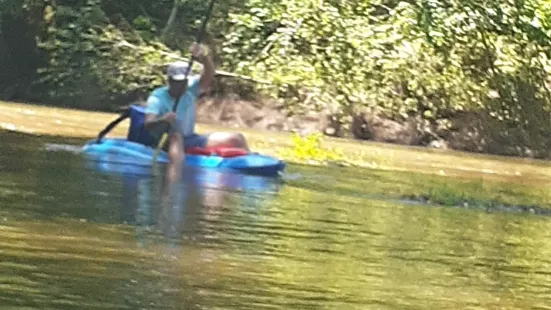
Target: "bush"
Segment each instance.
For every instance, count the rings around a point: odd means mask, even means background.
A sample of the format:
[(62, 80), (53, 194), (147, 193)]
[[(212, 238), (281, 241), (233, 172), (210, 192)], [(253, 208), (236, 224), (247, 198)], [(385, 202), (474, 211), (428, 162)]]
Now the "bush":
[(100, 6), (101, 0), (88, 0), (85, 5), (79, 7), (59, 6), (45, 8), (50, 14), (47, 33), (39, 46), (49, 54), (49, 63), (38, 71), (42, 76), (38, 82), (49, 89), (48, 96), (51, 100), (74, 105), (82, 107), (97, 107), (104, 101), (137, 88), (151, 88), (164, 83), (163, 67), (171, 60), (167, 55), (173, 53), (160, 42), (145, 32), (136, 30), (122, 18), (117, 25), (113, 24)]
[[(549, 79), (550, 64), (551, 4), (543, 1), (452, 0), (448, 1), (422, 0), (417, 2), (389, 0), (316, 1), (312, 0), (234, 0), (216, 3), (207, 38), (222, 69), (269, 82), (256, 84), (255, 92), (279, 100), (293, 113), (301, 113), (315, 109), (336, 113), (345, 124), (358, 111), (370, 110), (397, 121), (413, 115), (434, 122), (453, 117), (460, 111), (476, 114), (488, 122), (485, 131), (486, 151), (492, 146), (511, 145), (519, 155), (531, 150), (543, 156), (551, 145), (547, 132), (551, 131)], [(62, 5), (50, 0), (0, 0), (0, 31), (23, 31), (25, 39), (39, 37), (39, 52), (32, 51), (33, 58), (44, 53), (46, 61), (38, 60), (31, 67), (41, 67), (39, 80), (25, 70), (14, 70), (24, 65), (33, 46), (10, 44), (0, 51), (0, 68), (11, 67), (10, 72), (20, 73), (34, 81), (39, 98), (47, 98), (54, 103), (75, 106), (100, 107), (105, 100), (138, 87), (151, 88), (162, 83), (162, 65), (192, 40), (205, 13), (206, 5), (198, 0), (128, 1), (123, 7), (116, 1), (86, 0), (64, 1)], [(10, 76), (14, 83), (26, 84), (25, 79)], [(24, 22), (26, 27), (14, 27)]]
[(549, 89), (546, 84), (548, 79), (550, 50), (548, 35), (551, 31), (550, 3), (532, 0), (524, 1), (522, 5), (513, 1), (442, 1), (425, 0), (415, 4), (404, 1), (324, 1), (320, 8), (317, 1), (282, 0), (269, 2), (257, 0), (248, 0), (245, 10), (240, 10), (231, 15), (231, 29), (227, 32), (224, 52), (228, 60), (227, 65), (239, 72), (273, 82), (274, 87), (258, 89), (266, 94), (283, 100), (299, 112), (314, 106), (339, 112), (344, 116), (354, 115), (358, 110), (368, 108), (397, 120), (413, 114), (431, 120), (449, 117), (459, 111), (472, 111), (489, 116), (500, 130), (489, 135), (491, 140), (507, 140), (513, 134), (518, 145), (540, 149), (550, 146), (546, 133), (551, 130)]

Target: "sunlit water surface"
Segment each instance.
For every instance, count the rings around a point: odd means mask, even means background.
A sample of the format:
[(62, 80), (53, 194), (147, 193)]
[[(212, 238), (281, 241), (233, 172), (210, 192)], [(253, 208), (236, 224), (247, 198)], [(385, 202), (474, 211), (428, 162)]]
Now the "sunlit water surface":
[(300, 185), (300, 178), (327, 184), (338, 169), (289, 167), (288, 176), (296, 181), (291, 186), (284, 181), (222, 174), (212, 171), (187, 171), (182, 182), (169, 189), (161, 174), (136, 176), (102, 172), (87, 163), (62, 141), (50, 145), (21, 135), (2, 133), (0, 138), (0, 304), (2, 309), (551, 309), (551, 223), (549, 217), (505, 212), (489, 213), (478, 210), (417, 205), (365, 198), (360, 193), (374, 181), (355, 170), (337, 172), (353, 175), (355, 194), (323, 191)]

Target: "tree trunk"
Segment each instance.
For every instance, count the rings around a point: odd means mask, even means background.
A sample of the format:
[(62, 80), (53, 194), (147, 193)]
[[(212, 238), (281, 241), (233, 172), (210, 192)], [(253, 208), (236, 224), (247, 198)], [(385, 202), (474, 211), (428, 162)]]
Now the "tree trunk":
[(170, 31), (172, 28), (178, 14), (179, 9), (181, 5), (180, 0), (174, 0), (173, 6), (170, 14), (166, 24), (163, 30), (161, 35), (161, 39), (166, 43), (167, 38), (168, 40), (168, 35)]

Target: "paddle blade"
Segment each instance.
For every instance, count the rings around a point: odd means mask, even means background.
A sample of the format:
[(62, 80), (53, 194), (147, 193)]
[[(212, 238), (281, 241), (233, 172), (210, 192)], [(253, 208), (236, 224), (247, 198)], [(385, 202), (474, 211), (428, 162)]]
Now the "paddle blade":
[(162, 147), (165, 143), (167, 138), (167, 133), (164, 133), (161, 138), (155, 150), (152, 161), (155, 162), (157, 162), (157, 159), (160, 151)]

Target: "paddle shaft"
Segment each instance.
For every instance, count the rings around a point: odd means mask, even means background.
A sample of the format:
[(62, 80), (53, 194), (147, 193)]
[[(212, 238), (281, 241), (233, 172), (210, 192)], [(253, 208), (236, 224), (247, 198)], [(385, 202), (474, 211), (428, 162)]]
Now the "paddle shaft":
[[(206, 27), (207, 23), (210, 18), (214, 4), (216, 0), (211, 0), (208, 7), (206, 15), (198, 32), (196, 37), (196, 41), (198, 44), (201, 43)], [(162, 136), (158, 144), (154, 154), (153, 161), (156, 161), (159, 152), (162, 147), (165, 143), (167, 138), (167, 133), (165, 132)], [(194, 59), (192, 55), (189, 60), (185, 75), (185, 83), (189, 82), (188, 81), (188, 76), (191, 71), (192, 65), (193, 67)], [(175, 103), (173, 105), (172, 112), (176, 113), (179, 102), (182, 95), (175, 99)], [(166, 130), (168, 131), (172, 128), (170, 127)]]
[[(216, 0), (211, 0), (211, 1), (207, 10), (207, 13), (197, 34), (196, 39), (197, 44), (200, 44), (203, 38), (207, 23), (210, 18), (214, 4)], [(190, 72), (194, 62), (194, 58), (190, 57), (187, 68), (185, 76), (185, 79), (187, 82), (187, 78)], [(177, 101), (173, 108), (173, 112), (176, 112), (178, 101)]]

